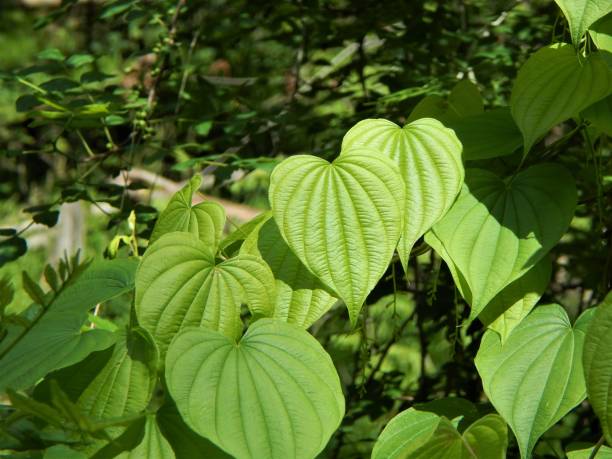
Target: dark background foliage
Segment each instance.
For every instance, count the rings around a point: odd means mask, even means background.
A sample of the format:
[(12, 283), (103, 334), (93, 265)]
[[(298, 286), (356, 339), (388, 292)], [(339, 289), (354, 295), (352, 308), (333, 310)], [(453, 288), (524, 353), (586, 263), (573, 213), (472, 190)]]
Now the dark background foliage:
[[(338, 154), (343, 134), (358, 120), (381, 116), (402, 124), (425, 95), (447, 96), (455, 84), (466, 78), (477, 85), (488, 108), (507, 106), (514, 76), (529, 54), (555, 40), (567, 39), (566, 26), (555, 3), (547, 1), (432, 0), (426, 1), (311, 1), (167, 0), (67, 1), (7, 0), (0, 5), (0, 227), (0, 273), (12, 276), (26, 268), (35, 279), (47, 261), (57, 260), (63, 250), (82, 249), (86, 256), (101, 256), (114, 236), (127, 233), (127, 217), (135, 211), (140, 240), (145, 241), (172, 185), (199, 171), (205, 175), (206, 194), (232, 201), (230, 213), (236, 225), (254, 210), (266, 208), (269, 173), (280, 158), (306, 152), (330, 159)], [(482, 331), (482, 324), (461, 325), (468, 313), (444, 264), (422, 245), (423, 254), (415, 258), (405, 279), (397, 261), (371, 296), (357, 330), (351, 330), (345, 310), (336, 307), (311, 329), (335, 360), (347, 397), (347, 415), (323, 457), (367, 457), (382, 426), (402, 408), (447, 396), (464, 397), (488, 411), (473, 361)], [(571, 122), (555, 130), (530, 158), (546, 157), (567, 163), (578, 179), (580, 207), (570, 232), (556, 249), (553, 278), (543, 302), (560, 302), (574, 318), (583, 309), (598, 302), (609, 288), (611, 251), (607, 192), (609, 147), (603, 144), (599, 158), (584, 150), (582, 135)], [(561, 457), (569, 441), (597, 441), (599, 426), (585, 403), (547, 433), (535, 452), (542, 457)], [(518, 158), (512, 156), (488, 166), (503, 170), (516, 164)], [(104, 313), (119, 321), (127, 311), (120, 305)], [(12, 308), (24, 307), (28, 299), (18, 297)], [(512, 445), (509, 457), (518, 453)]]

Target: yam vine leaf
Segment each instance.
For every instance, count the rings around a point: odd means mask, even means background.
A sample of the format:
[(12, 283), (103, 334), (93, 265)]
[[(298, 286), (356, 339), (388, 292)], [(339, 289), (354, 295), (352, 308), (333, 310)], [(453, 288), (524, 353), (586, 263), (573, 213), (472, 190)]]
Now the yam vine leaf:
[(608, 294), (602, 303), (598, 306), (588, 331), (584, 346), (583, 360), (588, 398), (590, 403), (601, 422), (606, 439), (610, 443), (612, 439), (612, 370), (610, 363), (612, 356), (612, 295)]
[(299, 155), (288, 158), (278, 165), (272, 173), (269, 194), (273, 214), (279, 229), (288, 245), (305, 266), (326, 285), (334, 291), (347, 305), (351, 322), (355, 325), (360, 310), (367, 296), (381, 278), (388, 267), (402, 231), (405, 187), (396, 165), (391, 161), (369, 150), (361, 149), (360, 151), (342, 155), (332, 163), (317, 157), (306, 155)]
[(4, 392), (7, 387), (15, 390), (27, 388), (52, 371), (72, 365), (82, 360), (92, 352), (108, 348), (117, 340), (118, 335), (98, 328), (86, 331), (81, 329), (87, 319), (88, 311), (97, 305), (134, 289), (134, 274), (138, 261), (131, 259), (95, 261), (74, 281), (58, 294), (56, 298), (48, 305), (31, 327), (15, 337), (10, 343), (4, 343), (0, 356), (0, 392)]
[(555, 0), (562, 11), (568, 22), (570, 33), (574, 46), (578, 47), (583, 36), (590, 26), (604, 16), (612, 11), (612, 4), (607, 0)]
[(119, 455), (117, 459), (139, 459), (143, 458), (152, 459), (175, 459), (175, 454), (169, 442), (163, 435), (158, 425), (154, 414), (150, 414), (146, 416), (144, 431), (144, 436), (138, 446), (129, 452), (125, 452)]
[(358, 123), (348, 131), (343, 140), (343, 152), (349, 152), (356, 147), (367, 147), (377, 151), (396, 162), (405, 183), (406, 197), (404, 211), (406, 223), (397, 249), (403, 265), (406, 270), (410, 252), (416, 240), (420, 237), (447, 212), (460, 192), (464, 177), (464, 171), (461, 159), (462, 146), (454, 132), (438, 121), (430, 118), (422, 118), (401, 128), (394, 123), (383, 119), (367, 119)]
[(240, 316), (241, 304), (246, 303), (254, 316), (271, 316), (273, 312), (274, 290), (274, 278), (269, 268), (262, 259), (251, 255), (240, 255), (218, 263), (210, 246), (188, 233), (174, 232), (162, 236), (145, 253), (137, 272), (135, 305), (139, 323), (152, 334), (163, 357), (174, 334), (186, 327), (203, 325), (218, 331), (233, 339), (240, 336), (243, 326)]
[(217, 203), (207, 201), (192, 205), (193, 194), (199, 190), (202, 179), (200, 175), (195, 175), (181, 190), (174, 194), (167, 206), (159, 217), (150, 239), (150, 244), (156, 241), (164, 234), (176, 231), (188, 232), (195, 235), (207, 245), (214, 248), (219, 246), (225, 222), (225, 209)]
[(303, 264), (291, 250), (284, 240), (272, 215), (268, 214), (266, 218), (251, 232), (242, 245), (240, 253), (253, 255), (261, 257), (270, 266), (276, 281), (276, 296), (274, 306), (274, 317), (307, 328), (326, 312), (337, 300), (320, 281)]
[(589, 34), (595, 44), (599, 50), (609, 52), (607, 53), (612, 53), (612, 12), (595, 23), (589, 28)]
[(372, 459), (453, 459), (457, 458), (474, 459), (504, 459), (506, 455), (507, 443), (507, 426), (501, 417), (495, 414), (487, 415), (471, 424), (462, 434), (458, 431), (454, 424), (446, 418), (430, 412), (410, 408), (402, 412), (392, 419), (380, 435), (374, 447), (372, 454)]
[(166, 378), (169, 390), (183, 419), (194, 431), (207, 438), (238, 459), (277, 458), (287, 459), (315, 457), (325, 446), (344, 415), (344, 400), (338, 375), (329, 356), (312, 336), (299, 327), (272, 319), (260, 319), (251, 325), (239, 343), (233, 342), (220, 333), (204, 328), (189, 328), (180, 333), (171, 344), (166, 358)]
[(472, 308), (470, 318), (476, 318), (488, 303), (508, 285), (523, 275), (541, 259), (559, 240), (569, 225), (576, 205), (576, 191), (573, 178), (567, 170), (555, 164), (540, 164), (529, 168), (512, 177), (503, 179), (491, 172), (479, 169), (468, 169), (465, 187), (457, 201), (443, 219), (433, 226), (433, 233), (440, 240), (447, 258), (451, 260), (454, 267), (467, 287), (462, 293)]
[(585, 398), (586, 392), (582, 361), (583, 346), (588, 325), (593, 315), (591, 309), (582, 314), (573, 328), (564, 309), (558, 305), (546, 305), (537, 308), (513, 330), (503, 346), (498, 333), (488, 330), (483, 337), (475, 362), (482, 381), (485, 393), (497, 411), (511, 427), (517, 439), (522, 458), (529, 458), (538, 439), (552, 426)]
[(612, 92), (612, 72), (600, 54), (596, 52), (585, 58), (578, 56), (571, 45), (557, 45), (541, 49), (532, 55), (521, 68), (514, 83), (511, 95), (511, 105), (512, 115), (524, 137), (524, 151), (526, 155), (536, 141), (555, 125), (579, 114), (582, 110), (608, 95)]

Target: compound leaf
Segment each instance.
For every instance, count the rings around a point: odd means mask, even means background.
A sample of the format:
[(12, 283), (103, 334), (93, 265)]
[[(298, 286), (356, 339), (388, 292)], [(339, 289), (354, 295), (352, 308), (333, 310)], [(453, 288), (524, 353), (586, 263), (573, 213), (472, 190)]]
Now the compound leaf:
[(462, 146), (454, 132), (438, 121), (430, 118), (422, 118), (401, 128), (394, 123), (383, 119), (367, 119), (358, 123), (348, 131), (343, 140), (343, 152), (356, 147), (367, 147), (380, 152), (397, 163), (405, 184), (406, 198), (404, 210), (405, 224), (398, 250), (404, 268), (406, 268), (411, 249), (416, 241), (421, 236), (448, 211), (460, 192), (464, 177), (464, 171), (461, 159)]
[(251, 255), (242, 255), (218, 262), (210, 246), (189, 233), (173, 232), (164, 235), (147, 250), (138, 269), (136, 280), (136, 310), (139, 323), (150, 332), (160, 349), (160, 354), (164, 356), (168, 345), (175, 334), (185, 327), (202, 325), (221, 332), (230, 338), (237, 338), (242, 331), (243, 326), (240, 315), (242, 303), (246, 303), (255, 316), (269, 316), (273, 315), (274, 287), (274, 277), (264, 260)]
[(387, 269), (402, 231), (404, 202), (404, 184), (395, 164), (374, 152), (361, 150), (347, 155), (342, 155), (332, 163), (311, 155), (299, 155), (288, 158), (278, 165), (272, 173), (269, 195), (274, 217), (280, 231), (288, 245), (306, 267), (346, 303), (352, 323), (356, 323), (359, 312), (367, 296)]
[(586, 393), (582, 362), (582, 352), (587, 327), (592, 317), (592, 309), (582, 314), (573, 328), (564, 309), (558, 305), (545, 305), (537, 308), (514, 329), (503, 346), (498, 334), (490, 330), (485, 333), (475, 360), (476, 366), (481, 377), (485, 393), (493, 405), (514, 431), (523, 458), (529, 458), (532, 450), (540, 436), (585, 398)]
[(22, 389), (33, 385), (49, 372), (72, 365), (82, 360), (92, 352), (107, 348), (116, 341), (117, 335), (106, 330), (94, 329), (84, 332), (80, 329), (87, 319), (88, 311), (98, 304), (130, 291), (134, 286), (134, 274), (137, 264), (137, 260), (127, 259), (95, 261), (77, 279), (58, 294), (44, 310), (38, 320), (23, 334), (17, 335), (12, 343), (4, 346), (0, 358), (0, 393), (7, 388)]
[(185, 186), (172, 197), (168, 205), (160, 215), (150, 239), (151, 244), (165, 234), (176, 231), (187, 232), (193, 234), (214, 250), (219, 246), (225, 222), (225, 209), (217, 203), (207, 201), (192, 205), (193, 194), (198, 191), (202, 180), (200, 175), (195, 175)]
[(276, 298), (274, 306), (274, 317), (307, 328), (332, 306), (337, 300), (320, 281), (303, 264), (295, 255), (284, 240), (272, 215), (268, 215), (251, 233), (242, 244), (241, 253), (259, 256), (269, 265), (276, 279)]
[(471, 318), (477, 317), (484, 308), (501, 290), (523, 275), (543, 257), (559, 240), (569, 225), (576, 205), (576, 191), (573, 178), (567, 170), (555, 164), (540, 164), (529, 168), (513, 177), (502, 179), (493, 173), (485, 170), (475, 169), (468, 170), (465, 186), (459, 198), (444, 218), (433, 227), (434, 234), (440, 241), (447, 256), (469, 290), (462, 289), (462, 293), (472, 307)]
[(514, 84), (511, 96), (511, 105), (512, 115), (523, 135), (525, 155), (537, 140), (555, 125), (577, 115), (585, 108), (610, 94), (612, 90), (612, 73), (599, 53), (592, 53), (586, 58), (579, 57), (571, 45), (553, 45), (539, 50), (529, 58), (520, 70)]
[(325, 447), (331, 435), (339, 425), (344, 413), (344, 401), (338, 376), (329, 356), (312, 336), (299, 327), (272, 319), (261, 319), (252, 324), (238, 344), (219, 333), (205, 328), (185, 330), (176, 337), (169, 349), (166, 362), (166, 378), (169, 390), (183, 419), (194, 431), (207, 438), (237, 459), (258, 458), (313, 458)]

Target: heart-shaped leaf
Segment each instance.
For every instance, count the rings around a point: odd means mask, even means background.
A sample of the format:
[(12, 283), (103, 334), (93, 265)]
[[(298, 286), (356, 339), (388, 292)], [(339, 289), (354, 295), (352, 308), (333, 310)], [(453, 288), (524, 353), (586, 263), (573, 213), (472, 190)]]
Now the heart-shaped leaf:
[(274, 317), (307, 328), (313, 323), (338, 300), (329, 293), (327, 288), (312, 274), (294, 254), (283, 239), (272, 215), (268, 215), (246, 239), (241, 248), (241, 253), (259, 256), (269, 265), (276, 279), (276, 299), (274, 309)]
[(586, 393), (582, 362), (582, 352), (587, 327), (592, 317), (593, 310), (587, 310), (572, 327), (566, 312), (560, 305), (539, 306), (514, 329), (503, 346), (498, 333), (488, 330), (483, 337), (475, 362), (483, 383), (484, 391), (495, 408), (511, 427), (517, 439), (522, 458), (529, 458), (532, 450), (540, 436), (585, 398)]
[(331, 164), (317, 156), (299, 155), (288, 158), (278, 165), (272, 173), (269, 194), (274, 217), (281, 233), (289, 246), (306, 267), (346, 303), (352, 323), (356, 323), (359, 312), (367, 296), (387, 269), (402, 231), (404, 202), (404, 184), (395, 164), (391, 161), (372, 152), (365, 152), (342, 155)]
[(585, 373), (586, 385), (589, 401), (600, 420), (608, 443), (612, 442), (612, 368), (609, 364), (612, 360), (612, 294), (609, 294), (597, 308), (587, 334), (584, 346), (583, 362)]
[(592, 53), (586, 58), (579, 57), (571, 45), (554, 46), (539, 50), (531, 56), (521, 68), (513, 86), (511, 97), (512, 114), (524, 137), (524, 149), (525, 155), (537, 140), (555, 125), (577, 115), (585, 108), (610, 94), (612, 90), (612, 72), (599, 53)]
[(138, 269), (136, 280), (136, 310), (139, 322), (154, 338), (163, 357), (173, 336), (184, 327), (202, 325), (219, 331), (232, 338), (237, 338), (242, 331), (243, 326), (240, 316), (241, 304), (246, 303), (255, 316), (271, 316), (273, 312), (274, 290), (274, 278), (269, 268), (263, 260), (251, 255), (241, 255), (218, 263), (210, 246), (188, 233), (175, 232), (164, 235), (147, 250)]
[(339, 379), (331, 359), (318, 342), (304, 330), (294, 325), (271, 319), (261, 319), (252, 324), (238, 344), (217, 332), (203, 328), (186, 330), (178, 335), (169, 348), (166, 363), (166, 378), (169, 390), (183, 418), (189, 426), (238, 459), (279, 458), (313, 458), (323, 449), (342, 419), (344, 412), (344, 402)]
[(433, 231), (442, 244), (446, 253), (469, 288), (470, 297), (466, 297), (472, 306), (471, 317), (476, 317), (501, 290), (523, 275), (543, 257), (559, 240), (567, 228), (572, 218), (576, 204), (576, 189), (571, 174), (561, 166), (552, 164), (541, 164), (529, 168), (513, 177), (502, 179), (491, 172), (478, 169), (468, 170), (465, 186), (459, 198), (444, 218), (433, 227)]
[(174, 231), (188, 232), (196, 236), (215, 251), (219, 244), (225, 223), (225, 211), (222, 206), (214, 202), (202, 202), (192, 206), (193, 194), (198, 191), (202, 180), (200, 175), (195, 175), (185, 186), (173, 196), (167, 206), (161, 214), (155, 226), (149, 242), (153, 243), (163, 235)]
[(136, 260), (128, 259), (118, 259), (110, 261), (96, 261), (58, 295), (45, 309), (38, 320), (24, 333), (16, 334), (10, 342), (4, 342), (0, 354), (0, 392), (4, 392), (6, 388), (23, 389), (33, 385), (49, 372), (75, 364), (83, 359), (92, 352), (108, 348), (117, 340), (118, 335), (98, 328), (83, 332), (81, 329), (87, 318), (88, 311), (98, 304), (130, 291), (134, 288), (134, 274), (137, 264)]
[(568, 22), (571, 36), (573, 44), (577, 47), (580, 43), (582, 37), (589, 27), (599, 19), (612, 11), (612, 4), (607, 0), (555, 0), (562, 11)]
[(592, 25), (589, 30), (589, 34), (599, 50), (606, 51), (612, 54), (612, 12)]
[(364, 146), (380, 152), (397, 163), (406, 187), (405, 216), (405, 224), (398, 250), (403, 265), (406, 270), (410, 252), (416, 240), (420, 237), (449, 210), (461, 189), (464, 177), (464, 171), (461, 159), (462, 146), (453, 131), (434, 119), (424, 118), (413, 122), (401, 128), (394, 123), (383, 119), (370, 119), (361, 121), (348, 131), (343, 140), (343, 152), (359, 146)]
[(502, 459), (506, 458), (507, 440), (507, 426), (500, 416), (493, 414), (488, 415), (474, 422), (461, 434), (451, 422), (446, 418), (430, 412), (410, 408), (394, 417), (385, 428), (377, 440), (372, 453), (372, 459), (453, 459), (457, 458), (474, 459)]

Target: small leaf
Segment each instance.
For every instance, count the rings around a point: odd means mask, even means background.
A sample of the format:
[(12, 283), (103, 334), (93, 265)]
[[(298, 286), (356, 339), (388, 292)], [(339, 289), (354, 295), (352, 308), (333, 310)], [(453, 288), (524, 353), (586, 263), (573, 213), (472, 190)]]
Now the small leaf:
[(502, 459), (506, 458), (507, 440), (507, 429), (506, 425), (500, 416), (493, 414), (488, 415), (476, 421), (468, 427), (462, 436), (449, 420), (434, 413), (411, 408), (402, 412), (392, 419), (380, 435), (374, 447), (372, 454), (372, 459), (435, 459), (458, 458), (483, 459)]
[(20, 237), (14, 236), (0, 242), (0, 267), (9, 262), (15, 260), (24, 255), (27, 251), (27, 245), (26, 240)]
[(22, 285), (24, 289), (30, 298), (36, 303), (43, 306), (46, 304), (45, 299), (45, 294), (39, 285), (35, 282), (34, 282), (26, 271), (22, 271)]
[(351, 322), (355, 324), (362, 306), (367, 296), (386, 271), (400, 236), (403, 224), (404, 185), (395, 163), (371, 151), (363, 153), (343, 154), (331, 164), (320, 158), (308, 155), (296, 155), (285, 160), (274, 169), (271, 178), (269, 197), (277, 225), (289, 246), (306, 267), (326, 285), (336, 292), (347, 305)]
[(578, 47), (583, 35), (592, 24), (604, 16), (612, 11), (612, 6), (608, 0), (555, 0), (562, 11), (568, 22), (571, 36), (574, 46)]
[(32, 217), (33, 221), (40, 224), (43, 224), (50, 228), (55, 226), (57, 224), (60, 212), (56, 210), (43, 212), (34, 214)]
[(243, 244), (240, 253), (255, 255), (262, 258), (272, 270), (276, 280), (276, 297), (273, 317), (307, 328), (326, 312), (337, 300), (316, 277), (312, 275), (286, 244), (271, 214), (267, 214), (267, 218), (263, 220), (257, 228), (251, 232)]
[(59, 49), (55, 48), (47, 48), (39, 53), (37, 56), (38, 59), (42, 60), (63, 61), (65, 58), (61, 51)]
[(555, 164), (540, 164), (529, 168), (512, 177), (503, 180), (491, 172), (479, 169), (469, 169), (466, 176), (466, 183), (459, 198), (444, 218), (433, 227), (433, 233), (441, 242), (447, 255), (463, 278), (469, 290), (461, 292), (472, 307), (470, 319), (477, 317), (488, 303), (508, 285), (523, 275), (542, 258), (559, 240), (567, 228), (573, 216), (577, 197), (573, 178), (566, 169)]
[(197, 236), (215, 252), (219, 244), (225, 223), (225, 209), (220, 205), (213, 202), (202, 202), (192, 206), (193, 195), (199, 190), (201, 182), (201, 176), (197, 175), (190, 180), (188, 184), (175, 194), (159, 217), (150, 239), (151, 244), (164, 234), (176, 231), (182, 231), (191, 233)]
[(529, 151), (536, 141), (554, 126), (572, 117), (576, 116), (585, 108), (610, 94), (612, 90), (612, 72), (598, 52), (592, 53), (586, 58), (581, 58), (570, 45), (553, 46), (541, 49), (531, 56), (520, 69), (512, 90), (511, 99), (512, 115), (523, 135), (525, 155)]
[(584, 365), (587, 392), (590, 403), (601, 422), (606, 439), (610, 443), (612, 439), (612, 368), (609, 363), (612, 356), (612, 294), (608, 294), (602, 303), (598, 306), (593, 319), (588, 329), (584, 347), (583, 361)]
[(188, 326), (205, 326), (221, 332), (234, 340), (241, 334), (243, 327), (240, 315), (242, 303), (246, 303), (255, 317), (273, 315), (274, 293), (274, 278), (270, 269), (262, 259), (251, 255), (241, 255), (218, 263), (210, 247), (190, 233), (173, 232), (164, 235), (146, 251), (137, 272), (135, 305), (139, 323), (152, 334), (163, 357), (170, 342), (176, 333)]
[(51, 265), (47, 264), (44, 270), (44, 276), (47, 283), (52, 290), (56, 292), (59, 291), (60, 285), (59, 279), (57, 274)]
[(461, 159), (462, 146), (453, 131), (434, 119), (425, 118), (413, 122), (401, 128), (392, 122), (382, 119), (373, 119), (363, 120), (349, 130), (343, 140), (342, 148), (344, 153), (355, 147), (366, 147), (381, 153), (396, 163), (405, 184), (406, 199), (404, 208), (405, 224), (398, 250), (404, 269), (407, 269), (408, 258), (415, 242), (450, 209), (461, 189), (464, 177), (464, 171)]
[(139, 459), (143, 458), (152, 459), (175, 459), (175, 455), (169, 442), (163, 435), (158, 426), (155, 415), (150, 414), (146, 416), (144, 430), (144, 435), (140, 444), (134, 449), (128, 452), (125, 452), (116, 457), (119, 459)]
[(564, 309), (557, 305), (539, 306), (513, 330), (503, 347), (497, 333), (489, 330), (484, 335), (475, 362), (482, 381), (485, 393), (497, 411), (508, 423), (514, 432), (523, 458), (528, 458), (537, 441), (547, 430), (584, 399), (586, 394), (582, 363), (582, 351), (587, 327), (592, 317), (592, 310), (587, 310), (572, 327)]
[(84, 65), (89, 64), (95, 61), (94, 55), (86, 54), (75, 54), (66, 59), (66, 64), (71, 67), (76, 68), (80, 67)]
[(270, 319), (262, 319), (252, 324), (238, 345), (221, 334), (205, 328), (185, 330), (176, 337), (169, 349), (166, 364), (166, 375), (169, 391), (175, 401), (182, 417), (193, 430), (209, 439), (237, 459), (282, 458), (311, 459), (321, 452), (340, 423), (344, 413), (344, 400), (338, 376), (330, 357), (313, 337), (297, 326)]

